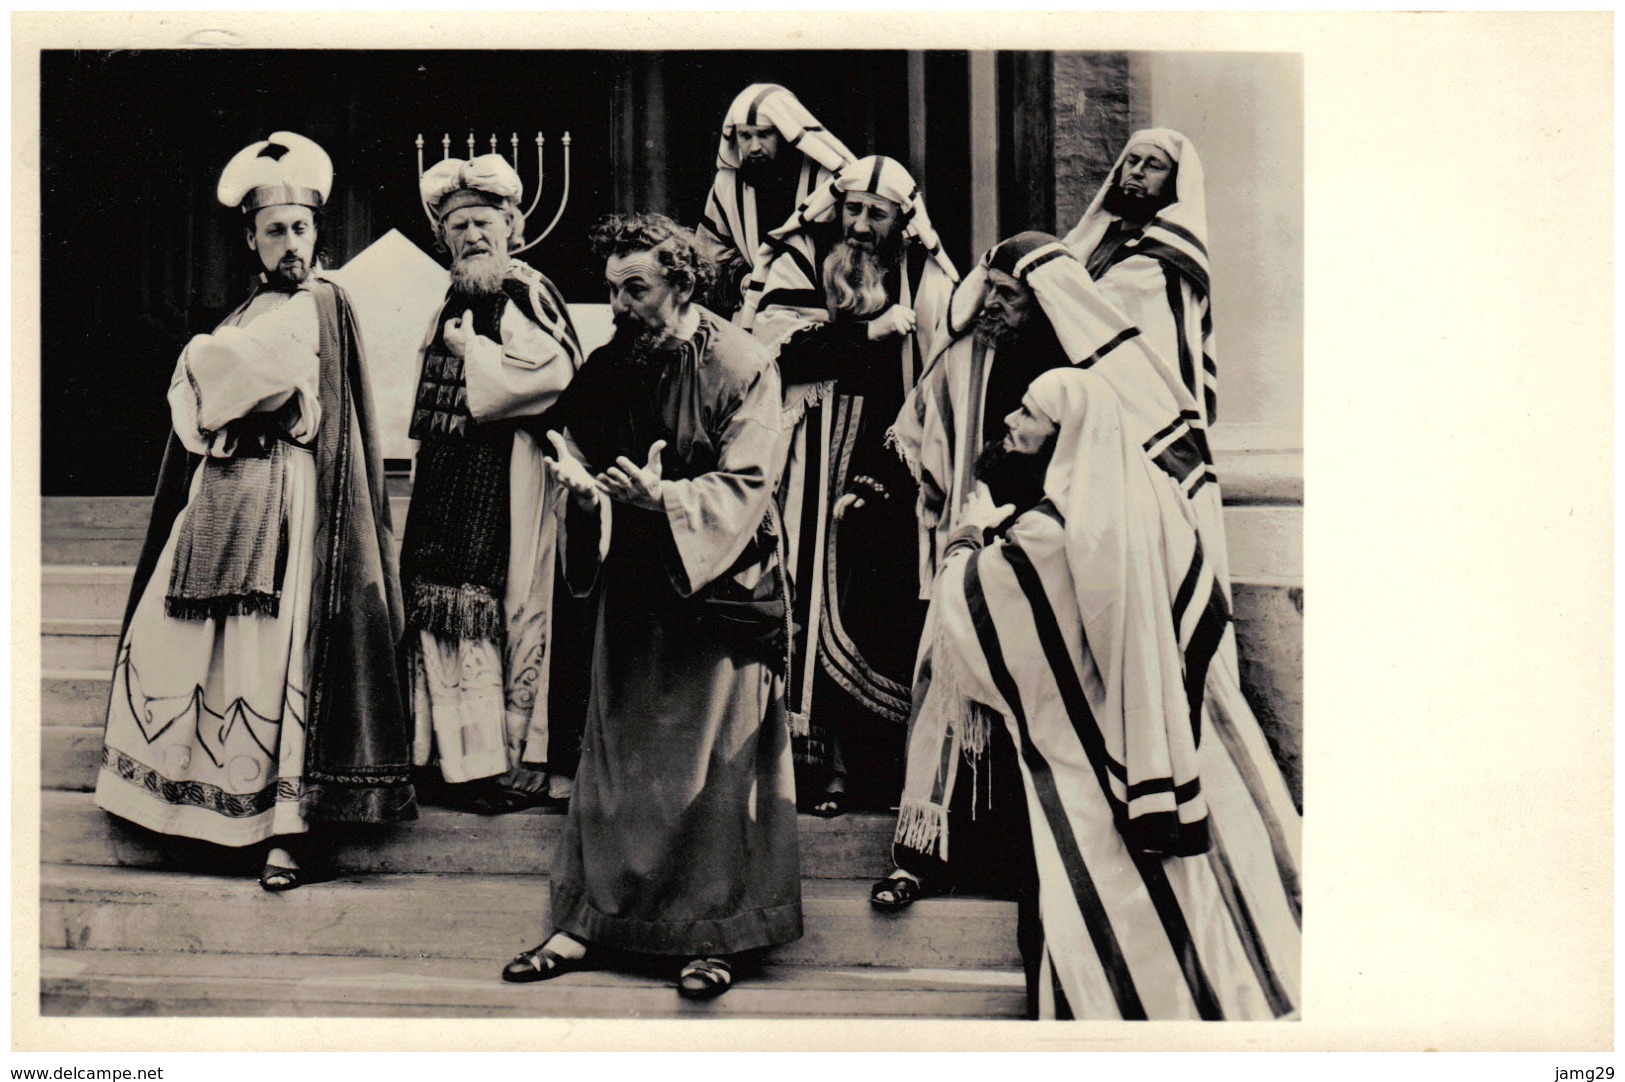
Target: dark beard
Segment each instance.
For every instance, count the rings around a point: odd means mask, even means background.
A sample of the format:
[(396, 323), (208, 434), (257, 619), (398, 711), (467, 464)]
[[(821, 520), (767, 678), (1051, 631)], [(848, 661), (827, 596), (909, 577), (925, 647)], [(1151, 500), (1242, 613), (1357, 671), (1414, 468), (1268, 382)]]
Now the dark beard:
[(495, 294), (500, 291), (507, 272), (508, 259), (486, 253), (454, 260), (450, 268), (451, 287), (454, 292), (467, 296), (482, 296)]
[(614, 322), (614, 331), (610, 342), (611, 346), (621, 351), (628, 361), (638, 365), (648, 364), (659, 352), (666, 336), (664, 331), (654, 331), (632, 320), (616, 318)]
[(267, 287), (277, 292), (293, 292), (310, 277), (310, 265), (303, 260), (281, 262), (275, 267), (265, 271), (265, 275)]
[(823, 273), (826, 294), (835, 314), (860, 319), (873, 317), (885, 309), (889, 302), (884, 283), (887, 265), (882, 255), (844, 239), (832, 248), (824, 260)]
[(1107, 191), (1102, 204), (1104, 210), (1130, 222), (1142, 223), (1150, 221), (1160, 210), (1174, 202), (1174, 178), (1170, 175), (1164, 184), (1162, 193), (1156, 196), (1147, 196), (1127, 191), (1118, 183), (1113, 183)]
[(996, 348), (1006, 348), (1019, 340), (1022, 335), (1022, 328), (1012, 327), (999, 318), (993, 316), (988, 312), (984, 311), (977, 316), (974, 326), (975, 340), (985, 346)]
[(739, 178), (753, 187), (768, 187), (787, 179), (793, 172), (794, 161), (784, 161), (779, 159), (748, 158), (739, 162), (738, 171)]
[(990, 440), (984, 445), (976, 460), (974, 477), (986, 484), (994, 505), (1013, 504), (1016, 517), (1029, 510), (1045, 498), (1044, 479), (1054, 449), (1055, 437), (1052, 433), (1037, 453), (1027, 454), (1005, 449), (1001, 438)]

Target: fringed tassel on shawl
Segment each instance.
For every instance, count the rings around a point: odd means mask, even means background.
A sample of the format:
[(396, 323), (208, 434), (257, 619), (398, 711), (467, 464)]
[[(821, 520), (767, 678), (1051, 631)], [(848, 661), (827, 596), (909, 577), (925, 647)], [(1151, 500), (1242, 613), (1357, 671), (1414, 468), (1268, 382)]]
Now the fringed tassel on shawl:
[(948, 833), (947, 808), (941, 805), (907, 800), (900, 806), (894, 837), (895, 844), (925, 855), (935, 855), (945, 863), (948, 859)]
[(809, 385), (805, 391), (793, 391), (786, 396), (786, 404), (781, 412), (781, 421), (782, 429), (787, 432), (793, 430), (801, 421), (807, 410), (823, 404), (835, 388), (836, 380), (827, 380)]
[(502, 601), (486, 588), (470, 585), (456, 587), (419, 580), (412, 580), (407, 583), (406, 619), (409, 626), (448, 637), (465, 640), (501, 642), (505, 635)]
[(185, 620), (205, 620), (244, 616), (263, 616), (274, 618), (279, 615), (280, 593), (253, 593), (229, 597), (197, 598), (170, 596), (165, 597), (165, 613), (171, 618)]
[(804, 738), (810, 736), (810, 713), (792, 711), (788, 714), (791, 737)]
[(909, 447), (901, 438), (895, 424), (885, 430), (883, 438), (883, 446), (895, 452), (909, 471), (917, 485), (920, 481), (921, 469), (918, 455), (911, 453)]

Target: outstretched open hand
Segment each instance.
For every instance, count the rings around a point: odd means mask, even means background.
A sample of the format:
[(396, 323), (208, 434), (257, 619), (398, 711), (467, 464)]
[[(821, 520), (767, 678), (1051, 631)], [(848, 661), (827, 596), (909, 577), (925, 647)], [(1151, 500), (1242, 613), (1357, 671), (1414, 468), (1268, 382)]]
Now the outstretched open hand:
[(616, 501), (649, 510), (662, 510), (661, 488), (663, 469), (659, 457), (666, 445), (666, 440), (657, 440), (650, 446), (647, 465), (641, 468), (624, 456), (617, 457), (616, 464), (596, 478), (598, 490)]
[(596, 506), (600, 497), (597, 484), (585, 466), (571, 451), (558, 431), (548, 431), (545, 436), (553, 444), (557, 457), (555, 473), (579, 506), (588, 509)]

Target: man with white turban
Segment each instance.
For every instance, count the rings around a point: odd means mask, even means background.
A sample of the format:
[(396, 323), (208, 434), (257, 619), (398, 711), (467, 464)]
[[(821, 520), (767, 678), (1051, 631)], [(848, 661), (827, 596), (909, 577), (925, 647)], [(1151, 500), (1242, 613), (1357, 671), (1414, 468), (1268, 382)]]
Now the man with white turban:
[(1217, 366), (1210, 306), (1208, 236), (1202, 164), (1193, 143), (1179, 132), (1164, 127), (1136, 131), (1082, 218), (1065, 239), (1110, 302), (1146, 336), (1152, 349), (1180, 380), (1197, 404), (1204, 427), (1216, 420)]
[(502, 811), (568, 797), (568, 779), (559, 770), (561, 735), (549, 727), (548, 695), (559, 491), (536, 436), (525, 429), (550, 409), (584, 359), (563, 297), (546, 277), (511, 254), (523, 245), (520, 178), (500, 154), (466, 159), (444, 158), (420, 178), (421, 197), (452, 260), (450, 290), (424, 341), (409, 435), (420, 442), (400, 564), (408, 625), (406, 655), (416, 729), (413, 756), (419, 766), (436, 761), (446, 782), (480, 784), (453, 792), (483, 811)]
[[(794, 428), (781, 495), (795, 598), (790, 704), (802, 763), (813, 771), (806, 791), (822, 793), (808, 810), (827, 816), (841, 812), (849, 780), (872, 800), (887, 800), (895, 790), (902, 726), (908, 715), (908, 675), (922, 614), (916, 569), (916, 527), (909, 475), (885, 443), (887, 430), (935, 347), (956, 273), (931, 225), (917, 183), (899, 161), (875, 155), (848, 164), (763, 243), (765, 261), (748, 282), (742, 322), (775, 351), (785, 394), (785, 428)], [(847, 758), (871, 767), (869, 774), (847, 777)]]
[(237, 153), (222, 173), (217, 198), (240, 211), (258, 280), (254, 293), (211, 333), (194, 337), (176, 363), (168, 394), (173, 425), (117, 651), (95, 799), (102, 808), (154, 831), (232, 847), (269, 842), (259, 885), (272, 892), (298, 887), (304, 877), (309, 831), (320, 822), (398, 822), (417, 815), (409, 768), (409, 727), (395, 659), (403, 612), (371, 394), (355, 316), (343, 291), (319, 273), (317, 212), (329, 200), (334, 168), (323, 148), (295, 132), (277, 132)]
[(743, 284), (755, 267), (760, 244), (769, 231), (783, 225), (808, 197), (854, 157), (847, 147), (828, 132), (790, 90), (776, 84), (750, 84), (734, 99), (723, 122), (717, 160), (717, 171), (696, 236), (701, 247), (717, 267), (714, 309), (729, 317), (741, 306)]

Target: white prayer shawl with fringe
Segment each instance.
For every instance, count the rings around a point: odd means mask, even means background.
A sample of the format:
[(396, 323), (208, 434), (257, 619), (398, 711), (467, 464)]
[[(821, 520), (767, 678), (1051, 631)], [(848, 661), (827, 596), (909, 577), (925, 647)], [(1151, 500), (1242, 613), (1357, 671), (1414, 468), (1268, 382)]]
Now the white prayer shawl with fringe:
[[(936, 586), (918, 673), (899, 844), (947, 857), (945, 801), (964, 749), (984, 743), (987, 708), (1003, 717), (1015, 741), (1026, 789), (1040, 880), (1040, 912), (1044, 936), (1039, 999), (1042, 1017), (1271, 1018), (1291, 1013), (1299, 1003), (1299, 819), (1256, 720), (1220, 686), (1231, 678), (1217, 667), (1200, 672), (1214, 647), (1212, 622), (1194, 610), (1202, 600), (1187, 587), (1202, 557), (1196, 522), (1186, 497), (1144, 452), (1113, 389), (1097, 374), (1063, 370), (1039, 378), (1065, 377), (1061, 409), (1080, 421), (1062, 433), (1045, 491), (1070, 509), (1064, 516), (1049, 500), (1025, 514), (989, 548), (953, 545)], [(1203, 612), (1223, 610), (1223, 594), (1209, 590)]]
[[(506, 579), (502, 602), (503, 637), (500, 644), (504, 728), (470, 744), (481, 749), (463, 761), (456, 742), (434, 739), (432, 720), (415, 710), (414, 763), (426, 766), (437, 742), (443, 774), (451, 781), (473, 780), (514, 766), (509, 749), (519, 748), (518, 762), (537, 764), (549, 761), (548, 681), (558, 522), (563, 492), (539, 441), (528, 432), (515, 430), (509, 464), (509, 536)], [(477, 335), (466, 349), (463, 368), (470, 414), (480, 422), (541, 414), (552, 405), (584, 360), (576, 334), (558, 294), (537, 270), (515, 259), (508, 269), (508, 279), (526, 285), (535, 322), (517, 304), (506, 305), (501, 320), (501, 342)], [(431, 325), (420, 350), (426, 353), (438, 328)], [(462, 641), (464, 651), (480, 649), (471, 639)]]
[(799, 208), (843, 166), (855, 159), (850, 150), (819, 123), (793, 93), (778, 84), (751, 84), (735, 98), (725, 118), (721, 134), (715, 176), (698, 232), (714, 260), (722, 257), (729, 248), (737, 252), (753, 270), (764, 234), (786, 223), (758, 221), (756, 188), (741, 177), (733, 139), (738, 126), (771, 124), (779, 132), (785, 153), (792, 149), (803, 155), (793, 204)]
[[(1103, 294), (1147, 336), (1156, 355), (1185, 386), (1197, 404), (1205, 426), (1216, 421), (1218, 378), (1210, 299), (1210, 272), (1207, 245), (1208, 232), (1202, 163), (1192, 142), (1173, 129), (1155, 128), (1134, 133), (1083, 216), (1064, 240), (1082, 262), (1091, 267)], [(1128, 148), (1144, 142), (1159, 147), (1177, 163), (1176, 200), (1161, 209), (1138, 237), (1128, 240), (1097, 268), (1093, 255), (1118, 217), (1104, 209), (1105, 194), (1119, 179)]]
[[(914, 386), (924, 363), (940, 346), (950, 296), (958, 276), (930, 222), (917, 184), (900, 162), (876, 155), (851, 163), (800, 207), (792, 220), (765, 240), (747, 287), (739, 322), (774, 352), (796, 332), (831, 320), (810, 226), (835, 220), (845, 191), (863, 191), (882, 196), (899, 205), (904, 229), (900, 305), (914, 309), (916, 332), (903, 338), (899, 347), (899, 378), (905, 393)], [(811, 433), (805, 420), (808, 409), (823, 402), (834, 387), (834, 380), (784, 386), (783, 426), (789, 432), (780, 498), (784, 518), (787, 568), (800, 567), (800, 546), (808, 540), (815, 546), (811, 584), (795, 583), (809, 600), (806, 656), (792, 659), (796, 672), (789, 685), (800, 693), (789, 705), (793, 734), (804, 737), (808, 730), (829, 518), (837, 493), (829, 493), (832, 413), (821, 410), (819, 430)], [(804, 540), (799, 527), (807, 500), (818, 501), (817, 536)], [(806, 491), (807, 462), (817, 459), (823, 481), (818, 492)], [(917, 281), (908, 273), (911, 247), (925, 252)]]

